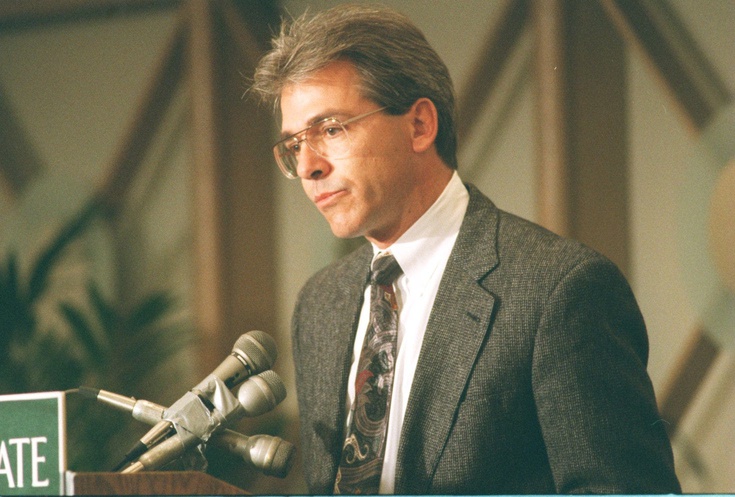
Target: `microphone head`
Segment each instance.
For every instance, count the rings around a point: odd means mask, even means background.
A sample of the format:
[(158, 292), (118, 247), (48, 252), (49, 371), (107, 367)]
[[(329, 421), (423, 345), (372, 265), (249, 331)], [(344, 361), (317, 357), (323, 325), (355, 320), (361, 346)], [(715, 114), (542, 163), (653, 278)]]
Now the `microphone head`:
[(265, 332), (258, 330), (253, 330), (241, 336), (236, 342), (233, 348), (232, 353), (245, 363), (250, 369), (252, 374), (256, 374), (270, 369), (275, 362), (277, 357), (277, 350), (275, 342), (273, 338)]
[(277, 373), (271, 370), (267, 370), (255, 376), (260, 379), (267, 387), (272, 394), (274, 399), (274, 407), (284, 400), (287, 395), (287, 392), (284, 384)]
[(257, 467), (262, 470), (265, 475), (281, 478), (285, 478), (290, 470), (293, 462), (293, 457), (295, 450), (294, 445), (278, 437), (258, 435), (251, 437), (250, 457), (253, 464)]
[(252, 376), (238, 387), (236, 394), (245, 411), (245, 416), (251, 417), (260, 415), (273, 409), (286, 397), (286, 389), (282, 381), (278, 375), (270, 369), (255, 376)]
[(214, 444), (224, 448), (230, 452), (241, 457), (246, 462), (267, 475), (282, 478), (286, 477), (293, 463), (293, 457), (296, 450), (293, 444), (276, 436), (260, 435), (248, 436), (226, 429), (219, 433), (211, 439)]
[(296, 450), (294, 445), (284, 440), (283, 439), (276, 450), (271, 466), (267, 472), (264, 470), (265, 474), (274, 476), (280, 478), (284, 478), (288, 475), (293, 463), (295, 451)]

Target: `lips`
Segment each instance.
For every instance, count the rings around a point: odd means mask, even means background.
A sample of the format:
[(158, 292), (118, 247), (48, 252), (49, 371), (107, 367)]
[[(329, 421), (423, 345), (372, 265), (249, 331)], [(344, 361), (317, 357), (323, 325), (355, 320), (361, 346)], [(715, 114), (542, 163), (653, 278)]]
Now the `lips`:
[(333, 190), (317, 194), (314, 197), (314, 203), (319, 206), (323, 206), (329, 204), (329, 202), (345, 192), (347, 190), (341, 189)]

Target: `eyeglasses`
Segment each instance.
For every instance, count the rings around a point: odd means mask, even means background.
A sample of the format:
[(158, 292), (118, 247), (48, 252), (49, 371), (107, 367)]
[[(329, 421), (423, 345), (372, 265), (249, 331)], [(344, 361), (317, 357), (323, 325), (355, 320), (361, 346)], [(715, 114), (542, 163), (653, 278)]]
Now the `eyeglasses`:
[(346, 127), (347, 125), (386, 109), (385, 106), (351, 118), (345, 121), (341, 121), (333, 116), (318, 121), (306, 128), (274, 144), (273, 150), (277, 164), (285, 176), (290, 179), (298, 178), (297, 169), (300, 151), (302, 147), (301, 143), (305, 142), (313, 152), (324, 158), (331, 159), (340, 159), (348, 157), (351, 149), (351, 142)]

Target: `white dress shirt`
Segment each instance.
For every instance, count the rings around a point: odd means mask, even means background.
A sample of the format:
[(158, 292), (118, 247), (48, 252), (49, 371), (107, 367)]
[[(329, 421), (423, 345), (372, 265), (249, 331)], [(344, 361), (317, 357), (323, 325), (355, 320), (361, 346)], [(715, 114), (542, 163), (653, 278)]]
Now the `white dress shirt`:
[[(469, 202), (469, 195), (456, 171), (450, 181), (434, 204), (391, 246), (383, 251), (374, 246), (374, 257), (385, 251), (392, 253), (404, 271), (394, 285), (399, 308), (398, 323), (397, 354), (384, 460), (379, 493), (394, 493), (396, 461), (402, 426), (411, 387), (429, 317), (447, 261), (455, 242)], [(368, 325), (370, 309), (370, 285), (366, 288), (353, 350), (352, 364), (348, 383), (347, 408), (348, 412), (355, 396), (355, 381), (357, 365)]]

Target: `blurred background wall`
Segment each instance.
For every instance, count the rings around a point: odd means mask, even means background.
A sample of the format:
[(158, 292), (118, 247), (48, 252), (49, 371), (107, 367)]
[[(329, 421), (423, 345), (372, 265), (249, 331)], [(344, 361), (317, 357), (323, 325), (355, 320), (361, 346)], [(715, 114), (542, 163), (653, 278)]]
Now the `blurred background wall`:
[[(326, 8), (339, 1), (28, 0), (0, 2), (0, 368), (0, 394), (44, 390), (62, 390), (85, 384), (167, 404), (175, 400), (223, 359), (240, 333), (259, 328), (277, 338), (280, 354), (275, 369), (286, 383), (290, 397), (272, 413), (237, 426), (244, 433), (269, 433), (297, 442), (297, 418), (290, 353), (289, 320), (296, 293), (309, 275), (360, 242), (337, 240), (296, 183), (280, 176), (269, 149), (278, 131), (277, 118), (247, 98), (248, 80), (281, 17)], [(651, 349), (649, 369), (673, 442), (684, 492), (735, 493), (735, 355), (732, 350), (735, 331), (735, 113), (735, 3), (729, 0), (554, 1), (532, 0), (383, 0), (413, 19), (448, 65), (457, 89), (460, 120), (460, 175), (486, 192), (501, 207), (583, 241), (611, 257), (629, 277), (648, 325)], [(77, 470), (108, 470), (145, 429), (102, 406), (71, 402), (76, 418), (106, 425), (105, 430), (70, 429), (70, 465)], [(298, 465), (285, 480), (263, 477), (226, 454), (211, 454), (210, 473), (257, 493), (305, 492)]]

